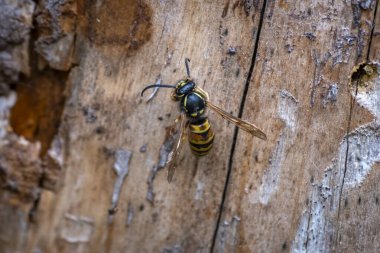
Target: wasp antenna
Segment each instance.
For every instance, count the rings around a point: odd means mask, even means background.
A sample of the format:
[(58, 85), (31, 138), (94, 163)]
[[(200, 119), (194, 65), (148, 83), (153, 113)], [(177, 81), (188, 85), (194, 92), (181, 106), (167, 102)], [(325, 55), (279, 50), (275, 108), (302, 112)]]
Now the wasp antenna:
[(189, 65), (190, 59), (189, 58), (185, 58), (185, 64), (188, 78), (189, 77), (190, 79), (190, 70)]
[(159, 84), (155, 84), (153, 85), (146, 86), (143, 90), (142, 89), (141, 96), (143, 96), (143, 93), (148, 89), (157, 87), (162, 88), (171, 88), (175, 89), (177, 87), (173, 85)]

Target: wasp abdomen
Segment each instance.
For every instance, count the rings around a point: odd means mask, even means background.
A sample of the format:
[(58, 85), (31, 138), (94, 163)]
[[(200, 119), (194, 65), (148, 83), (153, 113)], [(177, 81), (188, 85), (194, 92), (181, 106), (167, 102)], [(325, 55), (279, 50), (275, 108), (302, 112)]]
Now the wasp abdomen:
[(202, 118), (204, 119), (198, 119), (191, 122), (190, 121), (189, 130), (189, 141), (190, 147), (193, 153), (198, 156), (203, 156), (207, 154), (211, 150), (213, 143), (214, 137), (214, 133), (209, 122), (207, 118)]

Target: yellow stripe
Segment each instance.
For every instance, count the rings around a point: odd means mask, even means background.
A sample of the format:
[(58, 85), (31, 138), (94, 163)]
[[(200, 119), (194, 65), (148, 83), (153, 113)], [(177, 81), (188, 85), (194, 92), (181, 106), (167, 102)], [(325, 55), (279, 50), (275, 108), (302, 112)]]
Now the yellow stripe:
[(204, 109), (203, 109), (198, 112), (191, 114), (191, 117), (196, 117), (199, 115), (197, 114), (202, 115), (204, 113)]
[(210, 129), (210, 125), (207, 119), (202, 125), (195, 125), (191, 124), (190, 127), (191, 132), (196, 133), (203, 133), (209, 130)]
[(191, 149), (194, 151), (196, 151), (201, 152), (210, 150), (212, 148), (213, 144), (211, 144), (211, 145), (205, 148), (197, 148), (193, 146), (190, 145)]
[(201, 140), (189, 139), (189, 142), (194, 144), (198, 144), (200, 145), (209, 143), (214, 137), (214, 134), (213, 134), (206, 140)]
[(176, 88), (180, 88), (184, 86), (186, 83), (186, 81), (182, 80), (177, 84)]
[(197, 92), (193, 92), (193, 94), (197, 95), (199, 97), (203, 100), (204, 100), (204, 98), (201, 94)]
[(184, 103), (182, 104), (184, 104), (184, 108), (186, 112), (188, 111), (186, 107), (187, 99), (187, 95), (184, 99)]

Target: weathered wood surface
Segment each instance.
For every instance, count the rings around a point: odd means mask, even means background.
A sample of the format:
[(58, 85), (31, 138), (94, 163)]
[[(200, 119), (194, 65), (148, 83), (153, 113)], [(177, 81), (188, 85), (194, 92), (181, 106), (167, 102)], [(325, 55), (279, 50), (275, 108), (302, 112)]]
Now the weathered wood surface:
[[(297, 252), (378, 252), (380, 238), (377, 183), (379, 176), (380, 147), (379, 130), (380, 78), (371, 77), (370, 85), (357, 88), (358, 82), (350, 82), (349, 77), (354, 66), (366, 60), (379, 60), (379, 11), (375, 12), (378, 1), (186, 1), (179, 3), (167, 1), (61, 1), (41, 1), (35, 9), (31, 1), (3, 1), (24, 11), (26, 17), (21, 27), (30, 30), (33, 8), (37, 31), (5, 49), (21, 57), (14, 57), (21, 67), (13, 67), (14, 76), (1, 75), (0, 126), (1, 150), (1, 205), (0, 252)], [(185, 145), (173, 182), (168, 185), (165, 172), (161, 167), (170, 146), (168, 132), (178, 114), (177, 105), (170, 100), (170, 90), (163, 89), (148, 103), (139, 95), (143, 88), (159, 79), (164, 83), (173, 84), (185, 76), (184, 57), (190, 57), (191, 74), (197, 83), (208, 92), (216, 105), (253, 122), (265, 131), (269, 139), (265, 142), (250, 136), (209, 112), (216, 136), (213, 151), (205, 158), (196, 159)], [(11, 82), (16, 83), (17, 102), (11, 111), (15, 98), (9, 87)], [(8, 117), (15, 133), (6, 128)], [(33, 64), (28, 66), (21, 60), (29, 58)], [(23, 73), (21, 80), (14, 78), (18, 72)], [(19, 173), (20, 165), (26, 168)]]
[[(355, 91), (349, 91), (349, 76), (354, 65), (366, 60), (370, 55), (373, 60), (380, 58), (378, 54), (372, 54), (372, 48), (368, 48), (374, 19), (374, 8), (364, 9), (362, 5), (340, 1), (306, 1), (288, 2), (280, 1), (267, 4), (253, 76), (249, 88), (243, 116), (252, 119), (264, 119), (269, 139), (264, 145), (256, 140), (250, 141), (240, 132), (237, 140), (224, 210), (216, 242), (216, 252), (361, 252), (378, 252), (380, 245), (376, 242), (380, 237), (379, 223), (378, 212), (378, 192), (375, 183), (378, 179), (378, 168), (380, 145), (378, 121), (379, 89), (369, 91), (368, 96), (361, 101), (355, 98)], [(377, 102), (369, 105), (369, 97)], [(371, 46), (378, 47), (373, 38)], [(224, 221), (230, 225), (223, 226)]]

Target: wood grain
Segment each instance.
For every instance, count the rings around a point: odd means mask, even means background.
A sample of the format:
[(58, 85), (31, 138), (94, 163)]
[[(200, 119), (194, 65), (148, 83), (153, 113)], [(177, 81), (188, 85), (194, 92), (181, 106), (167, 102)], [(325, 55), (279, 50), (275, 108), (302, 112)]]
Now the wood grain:
[[(29, 33), (35, 24), (32, 35), (4, 48), (14, 54), (11, 76), (0, 73), (0, 215), (0, 252), (296, 252), (378, 252), (380, 235), (378, 208), (379, 151), (380, 83), (379, 46), (379, 1), (264, 0), (250, 1), (155, 1), (149, 0), (99, 1), (43, 0), (35, 4), (27, 0), (18, 0), (11, 3), (12, 9), (19, 7), (26, 13), (21, 33)], [(209, 93), (211, 102), (236, 116), (240, 116), (263, 130), (267, 137), (266, 142), (240, 130), (211, 111), (207, 112), (216, 135), (213, 149), (207, 157), (195, 158), (186, 144), (182, 150), (173, 180), (170, 185), (166, 179), (167, 171), (163, 168), (174, 139), (170, 132), (179, 113), (178, 105), (170, 99), (171, 89), (160, 89), (151, 101), (146, 103), (150, 90), (141, 98), (140, 93), (144, 87), (159, 80), (164, 84), (174, 84), (187, 75), (183, 60), (190, 58), (191, 75), (199, 86)], [(351, 78), (352, 69), (370, 59), (374, 72), (363, 84)], [(0, 64), (4, 63), (4, 54), (0, 54)]]
[[(172, 184), (166, 182), (166, 171), (159, 170), (152, 181), (151, 174), (158, 166), (160, 149), (165, 142), (166, 128), (173, 125), (178, 112), (178, 105), (170, 100), (170, 90), (162, 89), (150, 103), (145, 103), (145, 98), (140, 98), (140, 92), (146, 85), (154, 83), (159, 76), (165, 84), (174, 84), (186, 75), (184, 63), (185, 56), (190, 58), (191, 74), (197, 83), (210, 94), (212, 102), (237, 116), (251, 62), (252, 55), (262, 3), (258, 2), (251, 6), (221, 2), (217, 3), (188, 1), (178, 4), (150, 1), (128, 1), (129, 5), (120, 0), (109, 3), (104, 2), (101, 8), (78, 4), (79, 31), (86, 31), (77, 35), (76, 56), (78, 66), (72, 69), (70, 75), (70, 94), (65, 109), (61, 134), (66, 150), (64, 187), (54, 196), (48, 192), (43, 193), (40, 203), (38, 226), (30, 230), (30, 243), (27, 247), (32, 251), (37, 248), (48, 252), (208, 252), (211, 247), (226, 178), (234, 127), (209, 112), (210, 119), (217, 134), (213, 151), (207, 157), (196, 159), (185, 145)], [(107, 211), (111, 206), (111, 197), (116, 177), (113, 171), (114, 151), (120, 149), (132, 151), (128, 174), (122, 187), (117, 209), (112, 209), (112, 219)], [(235, 49), (237, 53), (227, 53), (230, 47)], [(146, 152), (140, 152), (140, 148), (146, 144)]]
[[(243, 116), (260, 122), (265, 121), (264, 129), (269, 139), (264, 143), (249, 138), (239, 131), (222, 218), (220, 222), (215, 252), (346, 252), (363, 250), (367, 252), (376, 252), (377, 245), (371, 242), (380, 236), (379, 230), (362, 223), (362, 219), (353, 214), (359, 211), (362, 216), (369, 215), (364, 207), (361, 212), (353, 206), (350, 215), (345, 216), (344, 199), (357, 199), (355, 192), (359, 185), (348, 188), (349, 178), (359, 178), (354, 170), (359, 168), (350, 162), (350, 156), (366, 148), (360, 145), (364, 140), (357, 141), (357, 145), (353, 146), (355, 135), (352, 131), (371, 122), (375, 116), (355, 102), (355, 94), (350, 94), (348, 77), (355, 64), (366, 60), (371, 33), (375, 5), (365, 10), (359, 6), (338, 1), (333, 2), (319, 1), (274, 2), (268, 1), (252, 79), (249, 87)], [(370, 143), (368, 149), (375, 149), (374, 157), (378, 149), (374, 136), (374, 141)], [(359, 157), (364, 160), (369, 159), (363, 152)], [(373, 136), (379, 130), (374, 130), (369, 136)], [(370, 232), (372, 236), (368, 236), (368, 241), (364, 238)], [(355, 110), (350, 106), (352, 100)]]

